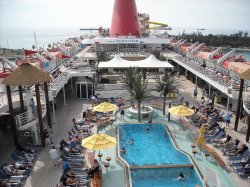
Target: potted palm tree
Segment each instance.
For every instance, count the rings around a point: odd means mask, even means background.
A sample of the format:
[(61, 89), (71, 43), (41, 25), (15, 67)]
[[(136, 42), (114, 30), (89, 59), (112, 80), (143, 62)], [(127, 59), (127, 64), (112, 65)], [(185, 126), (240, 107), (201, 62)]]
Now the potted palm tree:
[(160, 92), (160, 95), (163, 95), (163, 115), (165, 115), (166, 102), (167, 94), (174, 92), (177, 92), (177, 90), (175, 86), (173, 84), (173, 78), (171, 74), (172, 73), (166, 72), (164, 76), (163, 75), (162, 80), (159, 76), (155, 79), (157, 83), (156, 86), (158, 92)]
[(142, 77), (141, 73), (138, 74), (136, 70), (136, 68), (134, 68), (133, 73), (134, 71), (134, 75), (130, 75), (133, 76), (131, 87), (128, 85), (127, 85), (124, 87), (128, 90), (132, 97), (136, 99), (138, 103), (138, 122), (142, 121), (141, 120), (141, 104), (142, 100), (149, 96), (149, 95), (152, 90), (147, 88), (148, 84), (148, 80), (146, 79), (142, 79)]

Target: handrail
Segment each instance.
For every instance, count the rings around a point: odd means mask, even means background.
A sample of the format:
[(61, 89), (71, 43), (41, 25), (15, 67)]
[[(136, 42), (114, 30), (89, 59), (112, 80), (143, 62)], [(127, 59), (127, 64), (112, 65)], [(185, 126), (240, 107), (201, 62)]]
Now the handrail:
[(247, 112), (248, 114), (250, 111), (250, 95), (247, 95), (244, 97), (243, 104), (244, 105)]
[[(0, 96), (0, 107), (2, 107), (6, 105), (8, 105), (8, 101), (7, 94), (6, 93), (2, 93)], [(12, 92), (11, 97), (12, 97), (12, 101), (19, 101), (19, 96), (18, 92)]]
[[(29, 112), (30, 111), (27, 111), (23, 113), (16, 115), (15, 118), (17, 127), (20, 128), (22, 126), (26, 125), (27, 123), (31, 123), (30, 122), (35, 120), (36, 118), (37, 120), (38, 115), (37, 111), (37, 107), (36, 106), (33, 110), (31, 116)], [(42, 112), (46, 111), (46, 108), (44, 104), (42, 104), (41, 107)]]

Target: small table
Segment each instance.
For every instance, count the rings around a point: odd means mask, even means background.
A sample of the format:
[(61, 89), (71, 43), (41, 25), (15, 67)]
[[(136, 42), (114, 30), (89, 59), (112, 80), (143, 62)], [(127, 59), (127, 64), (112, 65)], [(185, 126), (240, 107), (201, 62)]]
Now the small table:
[(99, 157), (99, 161), (101, 161), (101, 157), (104, 155), (102, 153), (98, 153), (97, 157), (98, 156)]
[(197, 155), (197, 150), (194, 149), (192, 152), (194, 154), (194, 158), (196, 153)]
[(104, 165), (104, 167), (106, 168), (106, 172), (108, 167), (109, 167), (109, 163), (105, 162)]
[(111, 161), (111, 157), (107, 156), (109, 157), (106, 157), (106, 159), (108, 162), (108, 163)]
[(194, 149), (196, 146), (197, 145), (193, 144), (191, 146), (193, 149), (194, 151)]
[(207, 152), (206, 151), (205, 156), (207, 161), (207, 157), (209, 157), (209, 153)]

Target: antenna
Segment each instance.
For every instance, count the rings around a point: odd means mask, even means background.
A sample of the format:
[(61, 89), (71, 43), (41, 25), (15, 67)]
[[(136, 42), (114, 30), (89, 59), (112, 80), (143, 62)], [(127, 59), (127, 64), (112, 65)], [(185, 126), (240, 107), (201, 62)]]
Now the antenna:
[(33, 31), (35, 41), (37, 52), (38, 50), (38, 46), (36, 38), (35, 32)]

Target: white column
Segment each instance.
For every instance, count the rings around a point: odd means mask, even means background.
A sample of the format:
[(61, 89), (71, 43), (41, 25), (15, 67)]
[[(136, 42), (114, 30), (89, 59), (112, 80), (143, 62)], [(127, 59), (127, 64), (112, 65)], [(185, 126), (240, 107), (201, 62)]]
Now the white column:
[(37, 124), (34, 124), (32, 127), (32, 131), (34, 132), (35, 144), (38, 143), (38, 135), (37, 128)]
[(209, 83), (209, 91), (208, 95), (209, 93), (209, 97), (210, 99), (211, 89), (211, 85)]
[(56, 123), (55, 110), (55, 103), (54, 98), (53, 96), (52, 103), (52, 107), (53, 115), (54, 125)]
[(197, 86), (198, 82), (197, 78), (198, 79), (196, 74), (195, 82), (196, 88)]
[(229, 111), (229, 109), (230, 97), (228, 95), (227, 102), (227, 111)]
[(65, 85), (63, 86), (63, 90), (64, 102), (64, 106), (66, 106), (66, 102), (65, 93)]
[(83, 84), (79, 83), (80, 93), (80, 99), (82, 99), (82, 87), (81, 89), (82, 85)]

